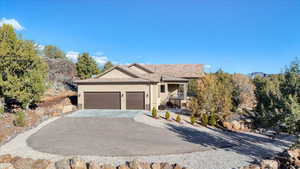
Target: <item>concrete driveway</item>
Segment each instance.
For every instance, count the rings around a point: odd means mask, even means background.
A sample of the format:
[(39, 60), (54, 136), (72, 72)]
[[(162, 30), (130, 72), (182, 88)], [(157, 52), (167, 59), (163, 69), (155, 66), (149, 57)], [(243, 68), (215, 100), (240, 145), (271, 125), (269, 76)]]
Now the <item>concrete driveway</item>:
[[(34, 149), (43, 152), (64, 155), (86, 155), (109, 156), (121, 156), (144, 155), (172, 154), (198, 151), (208, 149), (198, 144), (185, 141), (174, 132), (167, 129), (154, 127), (141, 123), (136, 122), (130, 117), (134, 117), (137, 114), (146, 112), (130, 111), (123, 111), (118, 114), (113, 111), (108, 116), (108, 110), (87, 110), (83, 111), (79, 111), (59, 119), (49, 124), (30, 137), (27, 141), (28, 145)], [(102, 111), (104, 115), (100, 115)]]

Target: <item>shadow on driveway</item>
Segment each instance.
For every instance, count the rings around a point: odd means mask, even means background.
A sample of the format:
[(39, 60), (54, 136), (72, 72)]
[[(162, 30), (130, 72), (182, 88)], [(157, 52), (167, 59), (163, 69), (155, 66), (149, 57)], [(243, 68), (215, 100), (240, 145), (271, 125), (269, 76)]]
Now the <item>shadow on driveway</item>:
[(210, 128), (211, 131), (201, 131), (191, 128), (185, 127), (169, 124), (168, 127), (169, 130), (177, 134), (177, 136), (183, 139), (184, 141), (200, 145), (206, 147), (223, 148), (227, 151), (229, 151), (248, 156), (255, 160), (263, 158), (268, 158), (281, 151), (282, 151), (282, 148), (285, 148), (291, 144), (280, 140), (269, 139), (263, 136), (245, 133), (234, 132), (219, 130), (221, 129)]

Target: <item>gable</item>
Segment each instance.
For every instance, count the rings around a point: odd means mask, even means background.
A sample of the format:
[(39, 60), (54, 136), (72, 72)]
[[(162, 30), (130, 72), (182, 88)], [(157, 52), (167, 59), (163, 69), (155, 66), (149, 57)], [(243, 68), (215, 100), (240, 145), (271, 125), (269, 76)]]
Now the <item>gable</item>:
[(135, 78), (135, 77), (119, 69), (111, 69), (113, 70), (109, 71), (101, 76), (97, 78)]
[(139, 73), (140, 74), (146, 74), (150, 73), (148, 72), (143, 69), (142, 69), (139, 67), (135, 65), (134, 65), (130, 67), (129, 68), (129, 69), (134, 71), (135, 72)]

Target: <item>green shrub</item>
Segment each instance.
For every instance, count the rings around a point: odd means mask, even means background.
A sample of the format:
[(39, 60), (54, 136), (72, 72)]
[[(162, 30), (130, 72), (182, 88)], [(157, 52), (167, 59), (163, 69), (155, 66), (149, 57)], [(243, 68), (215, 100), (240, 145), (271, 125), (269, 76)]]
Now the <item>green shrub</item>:
[(4, 107), (2, 106), (0, 106), (0, 117), (4, 112)]
[(168, 110), (165, 114), (166, 121), (167, 120), (171, 119), (170, 118), (170, 112)]
[(195, 116), (191, 116), (190, 119), (191, 124), (194, 125), (196, 122), (196, 117)]
[(205, 126), (209, 125), (208, 124), (208, 115), (204, 113), (203, 115), (202, 113), (201, 120), (202, 124)]
[(154, 106), (152, 109), (152, 116), (153, 118), (157, 118), (157, 110)]
[(212, 126), (216, 126), (217, 122), (217, 117), (213, 112), (209, 117), (209, 119), (208, 124)]
[(180, 123), (181, 122), (181, 118), (180, 115), (177, 115), (176, 120), (176, 122)]
[(24, 111), (18, 111), (17, 113), (16, 111), (15, 124), (16, 126), (20, 126), (21, 127), (25, 126), (25, 115)]

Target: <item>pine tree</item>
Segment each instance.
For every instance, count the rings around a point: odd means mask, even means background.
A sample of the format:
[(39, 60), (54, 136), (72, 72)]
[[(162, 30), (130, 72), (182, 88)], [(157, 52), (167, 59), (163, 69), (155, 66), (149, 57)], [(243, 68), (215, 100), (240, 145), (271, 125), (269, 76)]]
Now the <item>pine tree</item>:
[(34, 46), (34, 42), (18, 39), (16, 33), (11, 25), (3, 25), (0, 29), (0, 70), (1, 74), (0, 77), (0, 93), (3, 98), (10, 99), (15, 99), (21, 103), (24, 108), (28, 108), (29, 104), (40, 99), (40, 95), (41, 96), (45, 90), (45, 81), (47, 77), (47, 65), (43, 62), (41, 57), (37, 55), (37, 51)]
[(84, 79), (91, 78), (92, 76), (100, 73), (100, 71), (95, 60), (87, 53), (84, 53), (78, 57), (78, 60), (76, 64), (77, 75), (80, 79)]

